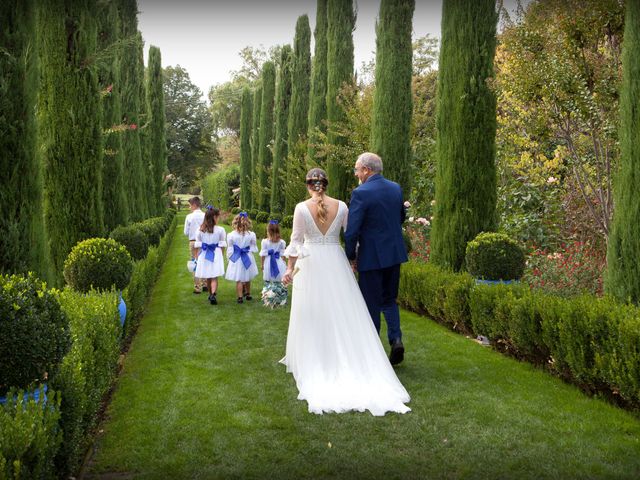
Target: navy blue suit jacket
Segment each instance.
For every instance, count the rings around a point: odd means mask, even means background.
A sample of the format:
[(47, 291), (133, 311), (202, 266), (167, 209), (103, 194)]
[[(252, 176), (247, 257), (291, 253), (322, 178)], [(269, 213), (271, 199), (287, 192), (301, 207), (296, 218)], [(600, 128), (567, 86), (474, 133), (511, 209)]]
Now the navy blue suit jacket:
[(350, 260), (356, 259), (356, 246), (357, 248), (357, 266), (359, 271), (366, 271), (380, 269), (403, 263), (408, 260), (401, 226), (405, 219), (405, 211), (402, 190), (398, 184), (386, 179), (379, 173), (368, 178), (366, 182), (353, 190), (349, 207), (348, 223), (345, 235), (345, 253)]

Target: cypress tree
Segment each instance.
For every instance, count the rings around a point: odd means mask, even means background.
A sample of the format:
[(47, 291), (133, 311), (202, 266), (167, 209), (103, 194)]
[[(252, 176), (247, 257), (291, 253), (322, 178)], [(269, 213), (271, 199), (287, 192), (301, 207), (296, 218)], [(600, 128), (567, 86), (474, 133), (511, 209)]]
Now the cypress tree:
[(137, 28), (137, 0), (119, 0), (119, 8), (121, 28), (121, 36), (125, 41), (122, 51), (120, 66), (121, 80), (121, 113), (122, 141), (125, 160), (124, 169), (125, 173), (125, 191), (128, 198), (129, 214), (130, 221), (138, 221), (144, 219), (147, 215), (144, 193), (147, 185), (143, 167), (142, 148), (139, 128), (141, 123), (140, 112), (143, 104), (140, 85), (143, 80), (141, 76), (140, 59), (142, 48)]
[(262, 95), (259, 134), (259, 152), (257, 172), (258, 176), (257, 208), (262, 211), (269, 211), (270, 195), (268, 182), (270, 175), (272, 160), (272, 153), (270, 148), (270, 144), (273, 140), (274, 118), (275, 86), (275, 67), (273, 62), (268, 61), (263, 64), (262, 81)]
[(167, 169), (167, 153), (166, 146), (164, 96), (163, 87), (163, 75), (161, 63), (161, 52), (157, 47), (151, 46), (149, 50), (149, 64), (147, 74), (147, 100), (149, 143), (150, 176), (152, 189), (148, 195), (150, 202), (150, 214), (161, 215), (165, 208), (162, 197), (164, 176)]
[(273, 152), (273, 162), (271, 174), (271, 186), (270, 211), (273, 213), (282, 213), (284, 206), (284, 192), (282, 188), (284, 181), (283, 177), (286, 171), (286, 163), (288, 152), (288, 124), (291, 96), (292, 85), (291, 76), (291, 62), (292, 50), (290, 45), (285, 45), (281, 51), (281, 57), (277, 75), (277, 80), (274, 118), (275, 116), (275, 134)]
[(47, 53), (40, 56), (41, 68), (41, 82), (39, 98), (39, 141), (44, 169), (44, 212), (51, 263), (58, 282), (62, 280), (63, 264), (71, 248), (80, 240), (104, 235), (102, 192), (102, 116), (96, 71), (92, 63), (96, 53), (97, 29), (95, 18), (96, 0), (50, 0), (46, 2), (38, 2), (38, 51)]
[(613, 217), (611, 232), (608, 239), (606, 291), (621, 301), (625, 302), (629, 301), (636, 304), (640, 303), (640, 267), (638, 263), (640, 256), (640, 203), (637, 198), (640, 187), (640, 51), (640, 3), (635, 0), (627, 0), (626, 6), (622, 64), (623, 75), (620, 96), (620, 125), (619, 129), (620, 147), (620, 168), (614, 186), (615, 209)]
[(493, 60), (495, 52), (497, 15), (494, 0), (444, 0), (442, 11), (442, 40), (439, 61), (438, 98), (436, 119), (437, 129), (437, 142), (436, 200), (432, 234), (432, 261), (440, 266), (456, 270), (463, 268), (466, 244), (479, 233), (495, 229), (496, 181), (495, 157), (496, 99), (486, 81), (493, 76)]
[(119, 225), (125, 225), (129, 223), (129, 212), (128, 201), (125, 191), (124, 154), (122, 147), (122, 135), (112, 128), (121, 123), (121, 80), (119, 67), (120, 61), (119, 50), (116, 46), (120, 35), (120, 21), (117, 6), (114, 2), (100, 4), (98, 32), (98, 50), (109, 52), (106, 62), (100, 66), (98, 73), (99, 85), (102, 91), (103, 130), (107, 132), (104, 138), (103, 189), (104, 218), (106, 231), (109, 232)]
[(250, 189), (251, 193), (250, 202), (248, 208), (253, 209), (258, 209), (258, 202), (259, 160), (259, 141), (260, 121), (262, 97), (262, 85), (260, 84), (255, 87), (252, 105), (253, 107), (252, 127), (251, 146), (251, 178)]
[(379, 16), (377, 25), (375, 83), (371, 135), (371, 148), (384, 160), (385, 176), (399, 183), (407, 194), (410, 190), (410, 163), (411, 159), (410, 130), (412, 111), (412, 93), (411, 89), (412, 73), (412, 19), (416, 0), (381, 0)]
[(33, 270), (43, 276), (47, 274), (45, 255), (44, 229), (42, 214), (42, 184), (41, 171), (36, 148), (36, 134), (35, 107), (38, 82), (37, 57), (35, 48), (35, 8), (33, 0), (8, 0), (0, 3), (0, 49), (4, 50), (0, 57), (0, 175), (3, 180), (0, 196), (0, 273), (15, 273)]
[(138, 30), (136, 34), (137, 58), (137, 70), (136, 81), (138, 88), (139, 109), (137, 129), (140, 139), (140, 182), (136, 183), (136, 195), (140, 202), (140, 209), (143, 220), (154, 215), (151, 206), (153, 189), (151, 176), (152, 166), (150, 155), (150, 137), (149, 124), (150, 112), (148, 111), (146, 87), (146, 71), (144, 61), (144, 42), (141, 34)]
[(252, 153), (251, 144), (253, 111), (252, 104), (252, 95), (248, 86), (245, 86), (242, 94), (240, 128), (240, 189), (240, 207), (246, 209), (251, 208), (251, 187)]
[(315, 145), (319, 143), (319, 140), (315, 134), (316, 129), (326, 134), (326, 124), (325, 124), (327, 112), (326, 102), (327, 84), (327, 0), (317, 0), (316, 23), (314, 34), (315, 43), (311, 83), (310, 101), (308, 117), (308, 157), (312, 163), (315, 159), (316, 151)]
[[(346, 143), (346, 139), (337, 134), (331, 126), (346, 120), (346, 116), (343, 108), (338, 102), (338, 95), (343, 86), (353, 82), (354, 62), (354, 51), (352, 33), (354, 29), (356, 17), (353, 7), (353, 0), (327, 0), (327, 92), (326, 96), (327, 112), (327, 118), (329, 126), (328, 141), (330, 145), (342, 145)], [(330, 181), (328, 191), (330, 195), (340, 199), (346, 198), (348, 186), (352, 182), (353, 176), (351, 172), (353, 162), (347, 164), (345, 159), (341, 159), (335, 154), (331, 154), (327, 161), (327, 171)]]

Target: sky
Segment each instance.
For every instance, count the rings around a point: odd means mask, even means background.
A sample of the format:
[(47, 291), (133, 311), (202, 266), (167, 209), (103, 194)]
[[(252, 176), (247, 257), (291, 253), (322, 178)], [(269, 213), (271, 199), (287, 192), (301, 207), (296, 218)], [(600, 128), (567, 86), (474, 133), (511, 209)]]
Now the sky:
[[(312, 33), (315, 27), (316, 0), (138, 0), (139, 13), (139, 27), (145, 41), (145, 63), (150, 44), (160, 48), (163, 67), (179, 65), (187, 70), (193, 83), (201, 89), (205, 98), (211, 85), (227, 82), (231, 77), (230, 71), (239, 69), (242, 63), (238, 51), (247, 46), (268, 48), (275, 45), (292, 44), (297, 18), (304, 14), (308, 14)], [(353, 0), (358, 12), (356, 26), (353, 36), (355, 68), (375, 57), (375, 23), (379, 7), (379, 0)], [(413, 39), (429, 34), (440, 37), (441, 0), (416, 0), (413, 24)], [(516, 0), (505, 0), (505, 6), (513, 6)]]

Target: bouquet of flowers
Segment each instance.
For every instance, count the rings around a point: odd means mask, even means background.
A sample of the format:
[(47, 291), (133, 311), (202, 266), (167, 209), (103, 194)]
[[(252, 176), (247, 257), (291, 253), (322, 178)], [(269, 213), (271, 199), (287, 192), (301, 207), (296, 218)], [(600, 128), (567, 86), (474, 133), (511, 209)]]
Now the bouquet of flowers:
[(285, 305), (288, 297), (288, 291), (282, 282), (274, 281), (266, 281), (262, 290), (262, 300), (264, 305), (273, 309), (274, 308)]
[(191, 260), (187, 262), (187, 268), (189, 272), (195, 272), (197, 264), (197, 262), (193, 257)]

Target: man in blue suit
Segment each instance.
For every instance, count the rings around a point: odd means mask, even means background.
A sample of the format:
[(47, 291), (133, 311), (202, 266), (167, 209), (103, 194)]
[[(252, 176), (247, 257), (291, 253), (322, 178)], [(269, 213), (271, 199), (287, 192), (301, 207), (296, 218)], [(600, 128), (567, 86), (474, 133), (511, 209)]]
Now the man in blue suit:
[(354, 269), (359, 272), (359, 285), (376, 329), (380, 332), (380, 312), (384, 313), (391, 350), (389, 358), (392, 365), (400, 363), (404, 358), (404, 351), (397, 300), (400, 274), (400, 265), (408, 260), (401, 227), (406, 215), (401, 187), (396, 183), (385, 179), (381, 174), (383, 166), (381, 158), (375, 154), (366, 152), (359, 156), (355, 164), (354, 173), (362, 185), (353, 190), (349, 208), (348, 223), (345, 235), (345, 252)]

